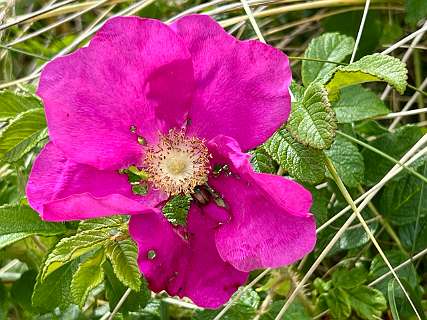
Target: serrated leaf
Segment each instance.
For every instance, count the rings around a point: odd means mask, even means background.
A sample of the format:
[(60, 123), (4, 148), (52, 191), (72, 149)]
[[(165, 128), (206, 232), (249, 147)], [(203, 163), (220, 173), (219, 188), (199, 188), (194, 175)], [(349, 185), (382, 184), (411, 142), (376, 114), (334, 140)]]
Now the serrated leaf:
[(0, 249), (14, 242), (36, 234), (47, 236), (51, 236), (61, 234), (67, 230), (64, 224), (45, 222), (40, 219), (39, 215), (28, 206), (24, 205), (6, 205), (0, 207)]
[(387, 302), (383, 294), (378, 290), (365, 286), (361, 286), (352, 288), (347, 291), (352, 309), (353, 309), (358, 316), (362, 319), (371, 320), (377, 320), (387, 308)]
[(75, 259), (81, 256), (106, 244), (111, 235), (108, 229), (101, 229), (97, 230), (87, 230), (70, 237), (64, 238), (59, 242), (48, 256), (41, 270), (41, 278), (43, 280), (51, 273), (70, 261)]
[[(307, 58), (325, 60), (341, 63), (347, 56), (351, 54), (354, 46), (354, 42), (353, 38), (337, 33), (326, 33), (311, 40), (310, 44), (305, 52), (304, 57)], [(302, 60), (302, 65), (301, 74), (304, 85), (307, 86), (313, 81), (322, 79), (330, 73), (336, 66), (336, 64), (323, 62)]]
[(137, 249), (135, 245), (130, 239), (119, 241), (109, 241), (106, 249), (106, 253), (113, 267), (116, 277), (126, 286), (130, 288), (135, 291), (138, 291), (141, 285), (141, 275), (138, 268), (137, 259), (138, 254)]
[[(396, 271), (396, 273), (400, 280), (404, 280), (408, 282), (411, 288), (416, 288), (419, 282), (417, 273), (413, 264), (410, 263)], [(370, 268), (369, 275), (369, 281), (374, 280), (389, 272), (389, 268), (385, 264), (382, 258), (378, 255), (373, 258)], [(392, 266), (397, 266), (409, 258), (404, 254), (398, 251), (386, 251), (385, 254), (389, 261)], [(387, 294), (388, 286), (388, 281), (394, 277), (391, 273), (380, 282), (375, 284), (375, 288), (379, 289), (384, 295)]]
[(367, 119), (382, 115), (388, 114), (390, 112), (381, 99), (374, 93), (358, 85), (344, 88), (341, 91), (339, 100), (332, 105), (333, 108), (336, 114), (337, 121), (340, 123), (349, 123)]
[(0, 121), (4, 121), (8, 119), (16, 117), (19, 114), (28, 110), (38, 108), (42, 108), (42, 105), (39, 99), (34, 96), (24, 95), (17, 94), (7, 90), (0, 92)]
[[(241, 320), (252, 319), (256, 315), (256, 311), (259, 305), (260, 299), (256, 291), (252, 290), (246, 290), (242, 295), (224, 315), (221, 319), (228, 320)], [(221, 310), (207, 310), (197, 311), (196, 315), (194, 319), (197, 320), (210, 320), (214, 318)]]
[(382, 81), (386, 82), (397, 90), (401, 94), (403, 94), (406, 88), (407, 82), (407, 69), (405, 64), (398, 59), (393, 57), (376, 53), (376, 54), (365, 56), (359, 60), (347, 66), (340, 66), (335, 69), (330, 78), (325, 84), (329, 94), (330, 100), (336, 100), (340, 89), (349, 86), (362, 83), (376, 81)]
[(38, 308), (43, 311), (53, 311), (56, 307), (65, 308), (69, 306), (72, 302), (71, 291), (71, 283), (73, 274), (77, 268), (79, 261), (73, 261), (62, 266), (51, 273), (42, 281), (40, 272), (37, 278), (32, 297), (33, 306)]
[(273, 159), (279, 163), (284, 169), (288, 170), (291, 176), (303, 182), (314, 184), (321, 182), (324, 178), (325, 172), (325, 160), (323, 152), (320, 150), (305, 146), (295, 140), (286, 129), (281, 129), (272, 136), (264, 145), (265, 150), (271, 155)]
[[(394, 133), (387, 132), (368, 144), (396, 159), (400, 159), (423, 135), (423, 134), (420, 128), (415, 126), (406, 126), (398, 128)], [(377, 183), (394, 165), (394, 163), (380, 155), (372, 151), (366, 149), (362, 151), (365, 164), (365, 176), (367, 185), (371, 186)]]
[(191, 197), (186, 195), (177, 195), (170, 199), (165, 205), (162, 210), (164, 215), (168, 220), (168, 221), (174, 225), (178, 225), (185, 226), (187, 221), (187, 217), (190, 205)]
[[(418, 218), (422, 220), (427, 218), (427, 188), (423, 187), (424, 182), (417, 177), (407, 174), (405, 174), (402, 178), (389, 182), (386, 186), (380, 198), (380, 203), (379, 208), (385, 218), (392, 223), (396, 225), (415, 224)], [(422, 167), (418, 170), (422, 175), (424, 167)]]
[(319, 149), (326, 149), (330, 147), (334, 139), (337, 126), (334, 112), (330, 106), (325, 88), (319, 83), (312, 83), (305, 91), (302, 101), (297, 101), (292, 111), (286, 127), (295, 139), (301, 143)]
[(338, 174), (346, 186), (352, 188), (356, 187), (363, 182), (364, 178), (364, 174), (365, 166), (364, 162), (363, 157), (356, 146), (349, 141), (343, 137), (339, 136), (334, 142), (329, 150), (325, 151), (327, 155), (332, 161), (336, 169)]
[(335, 287), (339, 287), (345, 289), (349, 289), (357, 287), (361, 285), (367, 281), (368, 276), (368, 272), (362, 267), (359, 267), (351, 269), (342, 268), (335, 271), (332, 275), (332, 282)]
[(349, 296), (348, 296), (347, 292), (339, 288), (333, 288), (325, 295), (325, 299), (326, 303), (329, 308), (332, 318), (337, 320), (346, 319), (350, 316), (351, 312), (351, 308)]
[(46, 120), (45, 122), (44, 110), (40, 107), (35, 109), (31, 109), (21, 113), (11, 120), (7, 126), (0, 131), (0, 160), (3, 159), (9, 161), (17, 161), (24, 155), (37, 145), (39, 142), (47, 137)]
[(249, 152), (248, 153), (252, 156), (250, 160), (252, 166), (256, 172), (269, 173), (275, 173), (277, 170), (277, 164), (272, 158), (266, 151), (263, 147), (260, 147), (256, 149)]
[(74, 274), (72, 278), (71, 285), (71, 294), (74, 302), (82, 308), (85, 303), (88, 295), (92, 289), (101, 284), (104, 278), (104, 274), (102, 265), (105, 261), (105, 257), (104, 250), (100, 249), (93, 256), (89, 258), (85, 261), (81, 263)]
[[(127, 289), (117, 278), (110, 263), (104, 263), (106, 295), (110, 306), (110, 310), (113, 310)], [(125, 312), (134, 311), (138, 310), (146, 305), (151, 295), (150, 291), (148, 290), (146, 282), (142, 280), (139, 290), (136, 292), (132, 290), (125, 302), (119, 310), (119, 312)]]
[(126, 220), (124, 216), (120, 215), (116, 215), (116, 216), (105, 217), (101, 218), (82, 220), (79, 224), (77, 232), (79, 233), (84, 231), (104, 229), (110, 229), (112, 230), (117, 229), (117, 230), (122, 228), (125, 226)]

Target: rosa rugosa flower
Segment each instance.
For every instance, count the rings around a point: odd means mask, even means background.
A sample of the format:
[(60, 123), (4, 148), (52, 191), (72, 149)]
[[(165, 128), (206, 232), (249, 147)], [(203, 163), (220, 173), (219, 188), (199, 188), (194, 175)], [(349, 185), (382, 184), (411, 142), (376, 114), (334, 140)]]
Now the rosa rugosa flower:
[[(129, 230), (139, 249), (138, 264), (153, 291), (166, 290), (169, 294), (189, 297), (199, 306), (215, 308), (227, 301), (234, 291), (245, 282), (249, 271), (259, 268), (277, 267), (295, 262), (313, 249), (315, 241), (315, 222), (309, 211), (312, 202), (310, 193), (297, 183), (282, 177), (254, 172), (244, 151), (251, 149), (262, 143), (287, 120), (290, 110), (289, 86), (291, 75), (287, 57), (278, 50), (257, 41), (239, 41), (229, 35), (211, 18), (199, 14), (180, 18), (169, 26), (159, 21), (134, 17), (113, 18), (106, 22), (87, 47), (53, 61), (44, 68), (37, 93), (44, 101), (50, 140), (35, 161), (27, 187), (28, 201), (44, 220), (57, 221), (84, 219), (117, 214), (130, 214)], [(169, 197), (179, 194), (193, 195), (186, 226), (173, 226), (162, 214), (161, 207)], [(130, 171), (133, 175), (132, 185), (128, 180)]]

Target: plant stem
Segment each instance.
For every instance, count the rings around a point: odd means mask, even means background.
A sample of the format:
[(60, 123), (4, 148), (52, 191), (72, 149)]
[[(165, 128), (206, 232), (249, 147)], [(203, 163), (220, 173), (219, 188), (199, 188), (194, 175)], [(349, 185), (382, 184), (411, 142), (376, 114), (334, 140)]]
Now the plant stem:
[[(408, 255), (408, 253), (404, 248), (399, 238), (391, 226), (386, 219), (383, 218), (383, 217), (376, 208), (371, 201), (370, 203), (369, 201), (368, 206), (369, 208), (375, 216), (379, 217), (379, 220), (385, 230), (389, 235), (395, 242), (399, 249), (406, 255)], [(365, 191), (360, 184), (359, 186), (358, 184), (358, 188), (360, 192), (364, 193)]]

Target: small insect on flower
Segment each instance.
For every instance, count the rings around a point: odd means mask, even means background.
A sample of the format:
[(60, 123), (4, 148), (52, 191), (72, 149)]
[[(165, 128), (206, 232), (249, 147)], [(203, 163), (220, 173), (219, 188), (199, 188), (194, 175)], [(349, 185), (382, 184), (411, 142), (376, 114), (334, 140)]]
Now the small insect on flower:
[[(129, 233), (139, 247), (138, 264), (151, 289), (157, 292), (165, 290), (171, 295), (186, 296), (202, 307), (216, 308), (226, 302), (254, 269), (287, 265), (297, 261), (313, 249), (316, 239), (314, 218), (309, 212), (312, 203), (311, 194), (299, 184), (284, 177), (254, 172), (245, 152), (263, 143), (287, 120), (291, 105), (289, 91), (291, 75), (287, 57), (280, 51), (258, 41), (239, 41), (228, 34), (209, 16), (191, 15), (179, 19), (170, 25), (155, 20), (136, 17), (118, 17), (108, 20), (86, 47), (66, 56), (54, 59), (43, 70), (37, 92), (44, 102), (50, 140), (35, 160), (27, 187), (28, 201), (44, 220), (55, 221), (78, 220), (118, 214), (130, 214)], [(162, 214), (161, 207), (170, 197), (177, 195), (193, 196), (185, 226), (175, 226)]]

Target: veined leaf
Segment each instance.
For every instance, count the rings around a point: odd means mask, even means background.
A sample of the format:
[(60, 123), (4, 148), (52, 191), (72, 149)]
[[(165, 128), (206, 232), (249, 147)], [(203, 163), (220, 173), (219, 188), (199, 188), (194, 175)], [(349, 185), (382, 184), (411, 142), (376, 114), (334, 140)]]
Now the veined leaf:
[(342, 89), (339, 100), (335, 103), (332, 106), (336, 114), (337, 121), (340, 123), (349, 123), (387, 114), (390, 112), (383, 102), (376, 94), (369, 90), (358, 85), (345, 88)]
[(124, 216), (120, 215), (115, 215), (117, 216), (113, 216), (93, 219), (84, 220), (80, 222), (78, 228), (77, 232), (79, 233), (85, 231), (93, 230), (106, 229), (107, 228), (112, 230), (117, 229), (117, 230), (122, 228), (125, 227), (126, 219)]
[[(106, 295), (109, 302), (110, 310), (114, 309), (127, 289), (117, 277), (115, 273), (113, 272), (113, 268), (109, 262), (104, 263), (105, 279), (105, 283)], [(150, 291), (148, 290), (146, 282), (143, 280), (137, 292), (132, 290), (125, 302), (119, 310), (119, 312), (124, 312), (135, 311), (145, 306), (147, 303), (151, 295)]]
[(28, 96), (16, 94), (8, 90), (0, 92), (0, 121), (4, 121), (8, 119), (16, 117), (19, 114), (31, 109), (42, 108), (42, 105), (39, 99), (34, 96)]
[[(354, 46), (354, 42), (353, 38), (337, 33), (326, 33), (311, 40), (310, 44), (305, 52), (304, 57), (307, 58), (333, 61), (338, 63), (343, 61), (347, 56), (351, 54)], [(329, 74), (337, 65), (332, 63), (313, 61), (303, 60), (301, 74), (304, 85), (307, 86), (314, 81), (319, 81)]]
[(364, 162), (363, 157), (356, 146), (346, 139), (340, 136), (339, 135), (332, 145), (330, 149), (325, 151), (326, 153), (331, 159), (336, 169), (338, 174), (346, 185), (351, 188), (355, 188), (364, 181), (364, 174), (365, 166)]
[(400, 94), (403, 94), (406, 88), (407, 82), (407, 69), (405, 64), (398, 59), (390, 56), (379, 54), (375, 54), (366, 56), (355, 62), (347, 66), (340, 66), (335, 69), (330, 78), (325, 84), (328, 91), (330, 100), (337, 100), (340, 89), (349, 86), (362, 83), (376, 81), (383, 81), (394, 87)]
[(43, 108), (37, 108), (35, 109), (31, 109), (19, 114), (19, 115), (12, 119), (6, 127), (0, 131), (0, 160), (3, 159), (10, 161), (17, 161), (26, 153), (36, 146), (39, 142), (47, 137), (46, 123)]
[(187, 219), (191, 198), (191, 197), (184, 195), (177, 195), (170, 199), (165, 205), (162, 210), (164, 215), (173, 225), (186, 225)]
[(387, 302), (383, 294), (378, 290), (365, 286), (360, 286), (347, 290), (350, 302), (352, 308), (361, 319), (372, 320), (377, 320), (387, 308)]
[(138, 268), (137, 259), (138, 254), (137, 249), (135, 245), (130, 239), (119, 241), (110, 241), (107, 245), (106, 249), (106, 253), (113, 267), (116, 277), (126, 286), (130, 288), (135, 291), (138, 291), (141, 285), (141, 275)]
[(313, 83), (305, 90), (303, 98), (300, 102), (298, 101), (292, 111), (286, 127), (295, 139), (301, 143), (319, 149), (326, 149), (330, 147), (334, 139), (337, 126), (334, 112), (331, 108), (328, 99), (327, 92), (321, 83)]
[(92, 289), (99, 285), (103, 281), (104, 277), (104, 273), (102, 265), (105, 261), (105, 257), (104, 250), (100, 249), (91, 257), (79, 265), (78, 269), (77, 269), (72, 278), (71, 285), (71, 294), (74, 302), (82, 308), (85, 303), (88, 295)]
[(51, 273), (43, 280), (41, 278), (41, 271), (37, 278), (32, 297), (33, 306), (38, 308), (45, 312), (54, 310), (56, 307), (65, 308), (69, 306), (72, 302), (71, 291), (72, 274), (76, 271), (79, 261), (73, 261), (62, 266)]
[(255, 171), (265, 173), (275, 173), (277, 170), (277, 164), (265, 150), (262, 146), (248, 153), (252, 156), (250, 160), (250, 161)]
[(40, 219), (39, 215), (28, 206), (24, 205), (6, 205), (0, 207), (0, 248), (27, 237), (36, 234), (47, 236), (62, 234), (66, 231), (65, 224), (45, 222)]
[(323, 152), (320, 150), (305, 146), (295, 140), (286, 129), (281, 129), (272, 136), (264, 145), (266, 150), (284, 169), (288, 170), (290, 175), (298, 180), (312, 184), (320, 183), (323, 179), (325, 174), (325, 160)]
[(350, 316), (351, 312), (351, 308), (350, 299), (346, 291), (342, 289), (338, 288), (333, 288), (326, 293), (325, 299), (326, 303), (330, 310), (330, 313), (333, 319), (339, 320), (342, 319), (346, 319)]
[(70, 237), (61, 239), (61, 241), (57, 244), (53, 250), (48, 256), (41, 270), (41, 279), (43, 281), (51, 273), (61, 267), (68, 262), (77, 258), (85, 254), (106, 244), (111, 235), (108, 229), (90, 230), (84, 231)]

